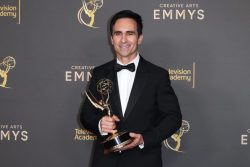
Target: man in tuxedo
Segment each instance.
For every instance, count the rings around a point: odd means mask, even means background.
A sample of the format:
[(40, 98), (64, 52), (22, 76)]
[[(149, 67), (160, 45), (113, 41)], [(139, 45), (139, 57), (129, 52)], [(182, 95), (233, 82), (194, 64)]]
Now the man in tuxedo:
[[(111, 18), (110, 25), (110, 33), (111, 41), (115, 54), (116, 58), (109, 62), (94, 69), (92, 74), (92, 78), (88, 90), (97, 100), (102, 98), (96, 87), (98, 83), (101, 79), (108, 79), (112, 81), (113, 85), (112, 91), (109, 98), (109, 103), (112, 108), (113, 116), (109, 117), (106, 113), (94, 107), (87, 97), (84, 101), (80, 118), (84, 127), (97, 135), (97, 140), (94, 147), (92, 167), (132, 167), (136, 166), (145, 167), (162, 167), (161, 150), (161, 144), (163, 140), (169, 137), (180, 128), (182, 121), (182, 116), (177, 98), (171, 86), (168, 72), (164, 69), (152, 64), (144, 59), (138, 52), (138, 46), (142, 43), (143, 37), (142, 32), (143, 26), (141, 16), (129, 10), (125, 10), (117, 13)], [(104, 148), (101, 143), (105, 138), (108, 133), (113, 133), (124, 130), (129, 131), (133, 141), (124, 147), (119, 151), (108, 154), (104, 154)]]

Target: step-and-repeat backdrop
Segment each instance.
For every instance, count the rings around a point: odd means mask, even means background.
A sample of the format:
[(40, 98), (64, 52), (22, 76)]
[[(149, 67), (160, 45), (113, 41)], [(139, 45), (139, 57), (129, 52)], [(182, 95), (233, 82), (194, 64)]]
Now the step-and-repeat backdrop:
[(90, 71), (95, 67), (111, 60), (113, 56), (107, 32), (107, 22), (111, 15), (123, 9), (130, 9), (142, 15), (144, 24), (144, 41), (140, 48), (141, 55), (146, 59), (164, 68), (169, 71), (171, 81), (179, 100), (183, 115), (183, 123), (181, 128), (171, 137), (162, 142), (162, 154), (164, 167), (196, 166), (209, 167), (213, 166), (242, 167), (249, 166), (250, 142), (250, 76), (250, 43), (249, 39), (250, 29), (250, 2), (246, 0), (222, 0), (218, 1), (198, 0), (78, 0), (71, 1), (64, 0), (0, 0), (0, 167), (52, 167), (56, 166), (65, 167), (88, 167), (91, 161), (92, 145), (95, 140), (96, 136), (83, 128), (79, 122), (79, 114), (82, 98), (82, 94), (91, 77)]

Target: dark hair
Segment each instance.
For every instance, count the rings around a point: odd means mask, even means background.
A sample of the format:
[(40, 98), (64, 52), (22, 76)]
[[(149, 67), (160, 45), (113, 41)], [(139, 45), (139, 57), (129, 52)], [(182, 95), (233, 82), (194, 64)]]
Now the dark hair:
[(142, 33), (143, 26), (142, 21), (142, 19), (140, 15), (130, 10), (124, 10), (120, 11), (112, 16), (111, 20), (110, 21), (110, 33), (112, 37), (113, 27), (114, 25), (118, 19), (125, 18), (130, 18), (136, 21), (137, 25), (137, 30), (139, 37)]

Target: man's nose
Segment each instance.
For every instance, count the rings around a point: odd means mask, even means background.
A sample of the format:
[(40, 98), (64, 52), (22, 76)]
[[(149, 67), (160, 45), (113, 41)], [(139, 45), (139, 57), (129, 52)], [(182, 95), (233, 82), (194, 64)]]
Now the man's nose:
[(122, 42), (126, 42), (127, 40), (127, 38), (126, 34), (123, 34), (122, 37)]

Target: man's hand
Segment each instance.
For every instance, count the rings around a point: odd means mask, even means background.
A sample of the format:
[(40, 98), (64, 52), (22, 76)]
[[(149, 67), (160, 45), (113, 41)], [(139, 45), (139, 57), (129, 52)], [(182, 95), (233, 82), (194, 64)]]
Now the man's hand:
[(128, 134), (133, 138), (133, 141), (129, 144), (118, 150), (115, 151), (122, 151), (134, 148), (134, 147), (138, 147), (139, 145), (144, 143), (144, 142), (143, 138), (141, 134), (133, 133)]
[(114, 115), (112, 117), (108, 116), (106, 116), (102, 117), (100, 124), (101, 128), (101, 131), (107, 133), (111, 133), (113, 134), (117, 132), (117, 130), (115, 130), (116, 126), (116, 123), (114, 122), (118, 122), (120, 121), (118, 117)]

